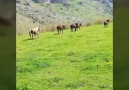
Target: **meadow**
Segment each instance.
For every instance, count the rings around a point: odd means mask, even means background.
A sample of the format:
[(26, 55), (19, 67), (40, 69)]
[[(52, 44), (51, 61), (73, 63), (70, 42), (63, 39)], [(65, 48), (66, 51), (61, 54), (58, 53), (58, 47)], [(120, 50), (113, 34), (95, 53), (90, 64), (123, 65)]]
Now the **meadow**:
[(23, 35), (17, 36), (16, 41), (16, 60), (17, 90), (113, 90), (113, 23), (109, 23), (109, 27), (105, 28), (104, 28), (103, 24), (83, 27), (81, 27), (81, 29), (76, 32), (71, 32), (70, 29), (65, 30), (63, 34), (57, 34), (57, 31), (40, 33), (40, 37), (32, 40), (29, 40), (29, 35)]

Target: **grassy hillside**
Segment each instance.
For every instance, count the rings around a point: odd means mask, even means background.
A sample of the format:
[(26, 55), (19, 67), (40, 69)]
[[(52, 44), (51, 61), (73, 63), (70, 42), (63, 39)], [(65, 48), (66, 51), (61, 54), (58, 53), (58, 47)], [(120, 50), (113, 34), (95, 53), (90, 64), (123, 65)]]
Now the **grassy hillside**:
[(103, 25), (95, 25), (86, 27), (82, 27), (81, 29), (76, 32), (70, 32), (70, 30), (66, 30), (65, 29), (64, 34), (59, 34), (58, 36), (57, 32), (49, 32), (41, 33), (39, 38), (33, 40), (29, 40), (29, 35), (25, 35), (17, 36), (17, 48), (16, 46), (17, 52), (16, 56), (17, 58), (17, 90), (113, 90), (113, 51), (112, 53), (113, 47), (112, 43), (113, 37), (113, 29), (112, 31), (113, 24), (109, 22), (109, 27), (104, 29)]
[[(50, 4), (42, 3), (37, 3), (33, 1), (35, 0), (20, 0), (21, 2), (16, 3), (17, 23), (17, 34), (25, 34), (27, 30), (33, 27), (40, 26), (43, 32), (44, 31), (49, 31), (55, 29), (55, 28), (58, 24), (62, 24), (66, 25), (67, 28), (69, 28), (69, 25), (76, 22), (81, 22), (83, 26), (85, 26), (90, 22), (95, 21), (96, 19), (102, 22), (106, 19), (108, 18), (112, 19), (112, 12), (113, 8), (109, 5), (105, 3), (104, 4), (99, 1), (95, 0), (71, 0), (70, 5), (71, 6), (65, 6), (64, 4), (60, 3), (48, 3)], [(51, 29), (47, 27), (45, 26), (51, 26)]]

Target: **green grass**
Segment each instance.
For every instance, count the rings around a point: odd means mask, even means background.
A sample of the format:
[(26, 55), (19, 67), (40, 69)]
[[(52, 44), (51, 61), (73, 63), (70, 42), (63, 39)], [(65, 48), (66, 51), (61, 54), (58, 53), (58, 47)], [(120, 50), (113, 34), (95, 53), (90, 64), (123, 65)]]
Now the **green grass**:
[(17, 36), (17, 48), (16, 46), (17, 52), (17, 66), (16, 64), (17, 70), (17, 90), (113, 90), (113, 35), (113, 24), (109, 22), (109, 27), (104, 29), (103, 25), (95, 25), (93, 26), (83, 27), (79, 30), (76, 32), (70, 32), (70, 30), (65, 30), (63, 34), (57, 34), (57, 32), (51, 32), (41, 33), (39, 38), (33, 40), (29, 40), (29, 35), (25, 35)]

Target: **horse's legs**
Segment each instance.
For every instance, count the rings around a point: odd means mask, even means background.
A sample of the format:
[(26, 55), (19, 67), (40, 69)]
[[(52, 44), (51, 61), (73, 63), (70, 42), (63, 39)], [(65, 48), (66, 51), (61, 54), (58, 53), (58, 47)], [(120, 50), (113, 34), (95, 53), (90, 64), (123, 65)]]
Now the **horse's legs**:
[(29, 34), (30, 36), (30, 40), (31, 38), (31, 34)]
[(30, 34), (30, 39), (32, 39), (33, 38), (33, 34)]
[(33, 34), (31, 34), (30, 36), (31, 40), (33, 38)]
[(75, 28), (75, 33), (76, 31), (76, 26)]
[(36, 39), (36, 32), (34, 35)]
[(33, 32), (32, 34), (32, 40), (33, 38)]
[(37, 33), (37, 37), (39, 37), (39, 33)]
[(73, 28), (71, 28), (71, 31), (73, 31)]
[(31, 40), (31, 32), (29, 32), (30, 38)]
[(59, 29), (57, 30), (58, 32), (59, 35)]
[(63, 34), (63, 30), (62, 28), (62, 32)]
[(34, 34), (35, 39), (36, 38), (36, 34)]
[(105, 26), (105, 28), (109, 25), (107, 24), (103, 25)]
[(106, 24), (104, 24), (104, 28), (106, 28)]

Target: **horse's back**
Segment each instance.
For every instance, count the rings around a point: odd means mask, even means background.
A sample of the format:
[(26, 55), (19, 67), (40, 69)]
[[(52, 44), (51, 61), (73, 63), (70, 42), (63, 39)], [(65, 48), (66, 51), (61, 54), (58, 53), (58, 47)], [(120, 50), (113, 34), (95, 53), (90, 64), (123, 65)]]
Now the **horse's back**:
[(39, 27), (35, 27), (37, 28), (32, 28), (29, 32), (29, 33), (34, 34), (39, 34)]
[(104, 21), (104, 25), (108, 24), (108, 22), (106, 21)]
[(39, 27), (35, 27), (37, 28), (33, 28), (33, 31), (38, 31)]
[(65, 26), (63, 25), (59, 25), (61, 26), (57, 26), (57, 29), (61, 29), (61, 30), (65, 29)]

